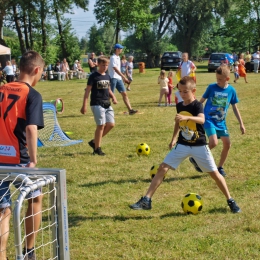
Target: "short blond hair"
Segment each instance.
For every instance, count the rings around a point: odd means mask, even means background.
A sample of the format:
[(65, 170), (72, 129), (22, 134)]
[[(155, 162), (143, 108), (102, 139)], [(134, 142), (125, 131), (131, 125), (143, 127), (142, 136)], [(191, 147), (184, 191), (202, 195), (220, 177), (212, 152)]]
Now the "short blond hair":
[(230, 69), (228, 65), (224, 64), (223, 64), (216, 69), (216, 74), (226, 76), (224, 77), (229, 77), (230, 75)]
[(161, 80), (162, 79), (166, 78), (166, 71), (165, 70), (161, 70), (160, 75)]

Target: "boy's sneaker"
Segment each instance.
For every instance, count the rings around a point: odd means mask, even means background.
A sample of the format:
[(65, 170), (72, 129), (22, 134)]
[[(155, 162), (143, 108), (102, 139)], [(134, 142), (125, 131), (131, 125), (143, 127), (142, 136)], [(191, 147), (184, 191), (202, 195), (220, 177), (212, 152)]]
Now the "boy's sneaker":
[(232, 212), (233, 213), (237, 213), (241, 212), (241, 210), (237, 204), (236, 203), (234, 199), (233, 198), (229, 198), (231, 199), (227, 200), (228, 205), (230, 208)]
[(226, 176), (226, 174), (223, 168), (224, 167), (218, 167), (218, 170), (220, 174), (224, 177)]
[(150, 198), (147, 198), (145, 195), (144, 197), (140, 197), (142, 198), (137, 202), (134, 204), (130, 205), (130, 208), (136, 210), (149, 210), (153, 207), (151, 207), (151, 202), (152, 202)]
[(201, 172), (203, 172), (198, 165), (193, 157), (189, 157), (189, 160), (193, 165), (196, 170), (196, 171)]
[(137, 113), (139, 111), (137, 110), (132, 109), (130, 110), (129, 111), (129, 115), (133, 115)]
[[(29, 251), (24, 248), (23, 250), (24, 260), (36, 260), (36, 256), (34, 252), (34, 249), (32, 249), (32, 250), (28, 252)], [(27, 250), (27, 254), (26, 252)]]
[(92, 140), (88, 142), (89, 146), (92, 148), (94, 149), (92, 150), (95, 150), (95, 146), (94, 139), (92, 139)]
[(101, 147), (98, 147), (98, 148), (94, 150), (93, 155), (97, 154), (101, 156), (105, 156), (105, 154), (101, 149)]

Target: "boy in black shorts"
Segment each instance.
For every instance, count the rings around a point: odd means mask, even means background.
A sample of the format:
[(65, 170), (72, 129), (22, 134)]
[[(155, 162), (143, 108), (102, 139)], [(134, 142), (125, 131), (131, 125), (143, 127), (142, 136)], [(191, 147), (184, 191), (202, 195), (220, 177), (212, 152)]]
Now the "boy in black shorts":
[(109, 64), (109, 60), (103, 56), (98, 57), (98, 71), (92, 73), (89, 77), (83, 100), (83, 104), (81, 110), (80, 110), (82, 114), (86, 114), (87, 110), (87, 106), (88, 98), (91, 91), (90, 104), (94, 117), (97, 126), (95, 131), (94, 138), (87, 143), (94, 149), (93, 154), (104, 156), (105, 154), (101, 149), (101, 142), (103, 137), (114, 127), (115, 123), (114, 117), (114, 113), (113, 109), (110, 104), (110, 98), (112, 98), (113, 104), (117, 104), (117, 100), (110, 88), (110, 77), (106, 73)]
[(169, 147), (171, 150), (165, 158), (152, 181), (148, 190), (145, 196), (141, 198), (138, 202), (129, 207), (135, 210), (147, 210), (151, 209), (151, 198), (163, 180), (166, 173), (169, 169), (175, 170), (183, 160), (190, 156), (191, 156), (195, 159), (201, 170), (209, 173), (214, 180), (221, 191), (226, 197), (228, 205), (233, 213), (237, 213), (241, 211), (233, 198), (231, 198), (227, 185), (223, 176), (219, 174), (218, 170), (209, 148), (206, 142), (205, 132), (203, 126), (205, 119), (203, 111), (203, 105), (193, 97), (196, 90), (196, 85), (194, 81), (191, 77), (186, 76), (182, 78), (178, 84), (178, 88), (183, 101), (176, 105), (177, 113), (175, 119), (175, 125), (173, 135)]

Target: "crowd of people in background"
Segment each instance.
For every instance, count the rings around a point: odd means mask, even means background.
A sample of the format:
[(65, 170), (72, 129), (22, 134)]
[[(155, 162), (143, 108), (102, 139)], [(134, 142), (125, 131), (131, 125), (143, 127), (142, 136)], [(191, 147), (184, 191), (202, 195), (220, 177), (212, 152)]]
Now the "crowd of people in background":
[[(245, 53), (239, 53), (233, 52), (232, 54), (234, 62), (232, 69), (234, 73), (234, 84), (238, 81), (240, 77), (244, 77), (245, 83), (248, 83), (247, 78), (247, 73), (252, 71), (252, 61), (253, 63), (253, 72), (257, 74), (259, 70), (260, 56), (260, 51), (257, 51), (252, 54), (248, 51)], [(48, 76), (48, 71), (52, 70), (57, 75), (57, 79), (63, 81), (70, 80), (69, 74), (72, 73), (78, 77), (76, 78), (86, 78), (81, 75), (84, 71), (80, 59), (75, 60), (73, 65), (70, 67), (68, 63), (66, 57), (62, 61), (58, 60), (55, 65), (50, 68), (47, 66), (45, 66), (42, 76), (41, 80), (45, 80), (50, 79)], [(19, 70), (15, 59), (10, 60), (6, 61), (5, 67), (0, 64), (0, 85), (4, 82), (8, 83), (16, 80), (19, 74)], [(120, 60), (121, 64), (120, 70), (122, 74), (126, 77), (127, 81), (123, 80), (126, 85), (126, 90), (129, 91), (131, 90), (130, 86), (133, 80), (134, 58), (132, 55), (128, 56), (122, 55)], [(195, 73), (196, 67), (193, 62), (188, 59), (188, 53), (183, 53), (181, 65), (181, 77), (193, 74), (194, 71)], [(97, 58), (93, 51), (88, 58), (89, 74), (97, 71), (98, 67)], [(174, 87), (169, 84), (168, 89), (168, 102), (167, 100), (168, 106), (172, 104), (170, 96), (172, 91)], [(178, 89), (175, 93), (175, 99), (178, 95)], [(101, 51), (99, 57), (105, 55)]]

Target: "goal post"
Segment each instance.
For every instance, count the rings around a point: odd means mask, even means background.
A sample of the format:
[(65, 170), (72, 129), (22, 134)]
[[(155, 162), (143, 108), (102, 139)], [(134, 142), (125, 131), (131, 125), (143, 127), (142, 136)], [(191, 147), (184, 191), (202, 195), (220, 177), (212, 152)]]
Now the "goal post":
[[(13, 192), (11, 192), (13, 217), (13, 231), (10, 227), (10, 234), (13, 233), (14, 243), (10, 248), (16, 260), (20, 260), (24, 259), (22, 252), (25, 239), (24, 235), (25, 216), (24, 209), (25, 207), (24, 202), (28, 193), (37, 189), (42, 189), (43, 193), (42, 220), (41, 222), (47, 222), (40, 227), (37, 237), (41, 237), (42, 241), (38, 243), (38, 238), (36, 242), (35, 247), (36, 256), (40, 259), (51, 259), (70, 260), (69, 241), (67, 195), (66, 180), (66, 170), (64, 169), (27, 168), (13, 167), (6, 167), (0, 166), (0, 184), (4, 181), (10, 181), (11, 184), (19, 182), (21, 184), (19, 188), (15, 187)], [(7, 244), (11, 244), (10, 240)]]

